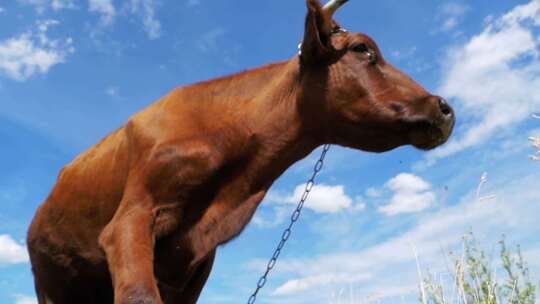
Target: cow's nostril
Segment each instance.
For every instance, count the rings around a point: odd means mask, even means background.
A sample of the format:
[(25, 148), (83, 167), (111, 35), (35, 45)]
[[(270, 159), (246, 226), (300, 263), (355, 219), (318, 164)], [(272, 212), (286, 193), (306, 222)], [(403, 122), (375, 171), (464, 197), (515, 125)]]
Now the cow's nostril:
[(453, 115), (453, 111), (452, 109), (448, 104), (443, 98), (440, 98), (439, 101), (439, 106), (441, 111), (445, 116), (449, 116)]

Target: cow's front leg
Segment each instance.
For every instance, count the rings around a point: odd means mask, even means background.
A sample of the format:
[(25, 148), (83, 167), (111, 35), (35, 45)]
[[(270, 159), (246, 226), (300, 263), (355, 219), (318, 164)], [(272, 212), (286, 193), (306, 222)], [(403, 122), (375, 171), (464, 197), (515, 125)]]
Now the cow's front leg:
[(115, 304), (162, 304), (155, 278), (153, 265), (155, 236), (153, 231), (154, 217), (152, 210), (153, 203), (150, 195), (136, 186), (128, 187), (114, 217), (100, 235), (99, 242), (105, 252), (114, 287), (115, 299)]

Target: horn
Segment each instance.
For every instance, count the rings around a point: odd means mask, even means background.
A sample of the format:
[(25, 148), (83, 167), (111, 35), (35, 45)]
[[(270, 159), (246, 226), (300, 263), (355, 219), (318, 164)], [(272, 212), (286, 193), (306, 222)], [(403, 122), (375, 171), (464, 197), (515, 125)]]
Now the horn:
[(350, 0), (331, 0), (323, 7), (323, 11), (328, 14), (329, 17), (332, 17), (339, 8), (347, 2)]

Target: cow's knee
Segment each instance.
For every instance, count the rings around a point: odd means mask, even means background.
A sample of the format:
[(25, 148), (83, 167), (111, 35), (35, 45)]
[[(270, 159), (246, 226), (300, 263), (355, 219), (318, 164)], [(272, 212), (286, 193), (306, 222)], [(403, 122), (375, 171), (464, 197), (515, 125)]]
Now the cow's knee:
[(115, 302), (122, 304), (162, 304), (159, 294), (150, 287), (145, 284), (136, 284), (122, 288), (120, 298)]

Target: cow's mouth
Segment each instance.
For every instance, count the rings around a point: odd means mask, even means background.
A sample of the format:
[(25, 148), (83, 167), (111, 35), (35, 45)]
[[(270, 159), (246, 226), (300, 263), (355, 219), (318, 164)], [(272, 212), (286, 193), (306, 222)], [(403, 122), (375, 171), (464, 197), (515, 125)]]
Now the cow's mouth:
[(424, 114), (413, 114), (405, 112), (400, 120), (408, 130), (408, 135), (409, 143), (418, 148), (424, 150), (431, 150), (445, 143), (449, 138), (453, 130), (456, 121), (454, 110), (450, 106), (442, 97), (432, 96), (428, 100), (430, 105), (435, 105), (435, 107), (421, 107), (420, 112), (424, 112)]
[(409, 137), (412, 145), (419, 149), (424, 150), (430, 150), (435, 148), (443, 144), (447, 141), (451, 134), (455, 123), (454, 119), (450, 119), (446, 120), (442, 120), (437, 123), (430, 120), (426, 120), (416, 123), (409, 134)]

